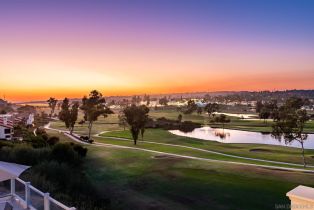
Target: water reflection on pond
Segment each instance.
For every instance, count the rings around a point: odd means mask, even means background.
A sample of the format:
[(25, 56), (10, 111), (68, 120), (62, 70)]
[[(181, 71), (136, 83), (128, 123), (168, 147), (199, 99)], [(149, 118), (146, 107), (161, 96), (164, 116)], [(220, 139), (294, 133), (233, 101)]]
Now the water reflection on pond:
[[(170, 130), (169, 132), (176, 135), (194, 138), (205, 140), (217, 141), (223, 143), (245, 143), (262, 144), (279, 145), (292, 147), (296, 147), (300, 148), (301, 146), (299, 142), (295, 141), (290, 144), (286, 145), (284, 141), (279, 142), (278, 140), (273, 137), (268, 133), (253, 132), (236, 130), (216, 128), (206, 127), (196, 128), (191, 132), (185, 133), (181, 131), (177, 130)], [(314, 134), (309, 134), (307, 139), (304, 145), (306, 149), (314, 149)]]

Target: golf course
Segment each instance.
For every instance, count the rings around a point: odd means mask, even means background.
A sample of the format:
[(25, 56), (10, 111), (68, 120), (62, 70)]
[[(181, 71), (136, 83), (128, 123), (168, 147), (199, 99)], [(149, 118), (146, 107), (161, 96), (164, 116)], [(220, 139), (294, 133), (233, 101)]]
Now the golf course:
[[(314, 170), (314, 150), (306, 149), (304, 153), (308, 167), (303, 169), (301, 154), (299, 148), (261, 144), (230, 144), (179, 136), (173, 134), (163, 129), (146, 129), (143, 140), (141, 137), (135, 146), (130, 131), (118, 124), (118, 114), (112, 114), (105, 118), (99, 118), (93, 125), (92, 132), (94, 143), (85, 145), (88, 149), (87, 157), (84, 161), (84, 171), (101, 195), (111, 201), (110, 205), (117, 209), (210, 209), (233, 209), (274, 209), (278, 206), (288, 204), (289, 200), (285, 194), (290, 190), (299, 185), (313, 186)], [(232, 117), (226, 128), (258, 132), (259, 131), (271, 131), (271, 121), (266, 123), (262, 120), (248, 120)], [(67, 130), (63, 122), (56, 120), (51, 122), (47, 132), (57, 136), (64, 141), (73, 141), (68, 137), (61, 132)], [(162, 117), (173, 119), (177, 118), (178, 112), (171, 110), (151, 110), (149, 116), (155, 119)], [(183, 119), (211, 126), (221, 126), (208, 123), (208, 117), (205, 113), (200, 115), (196, 114), (183, 115)], [(80, 135), (86, 135), (88, 131), (87, 124), (75, 125), (74, 133)], [(313, 132), (313, 122), (309, 121), (306, 125), (307, 132)], [(78, 118), (82, 118), (81, 112)]]

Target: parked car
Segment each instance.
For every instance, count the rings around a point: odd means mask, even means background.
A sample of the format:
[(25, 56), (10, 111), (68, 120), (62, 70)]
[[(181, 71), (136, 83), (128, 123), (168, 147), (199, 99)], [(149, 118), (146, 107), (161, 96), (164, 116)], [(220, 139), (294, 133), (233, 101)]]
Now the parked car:
[(91, 144), (92, 143), (95, 141), (93, 139), (89, 139), (89, 137), (87, 136), (80, 136), (80, 140)]

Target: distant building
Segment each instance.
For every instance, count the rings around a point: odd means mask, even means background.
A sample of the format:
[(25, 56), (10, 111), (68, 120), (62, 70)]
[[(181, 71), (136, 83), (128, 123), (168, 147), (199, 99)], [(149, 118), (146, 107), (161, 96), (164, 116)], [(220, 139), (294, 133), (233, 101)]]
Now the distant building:
[(11, 140), (12, 140), (13, 134), (13, 124), (12, 115), (0, 115), (0, 139)]
[(34, 122), (34, 114), (30, 113), (32, 114), (29, 114), (28, 119), (27, 117), (26, 125), (28, 126), (32, 126)]

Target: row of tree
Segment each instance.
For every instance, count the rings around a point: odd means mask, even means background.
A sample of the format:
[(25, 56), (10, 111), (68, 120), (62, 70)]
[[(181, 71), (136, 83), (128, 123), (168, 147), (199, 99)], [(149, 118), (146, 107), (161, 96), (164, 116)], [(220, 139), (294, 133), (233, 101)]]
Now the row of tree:
[[(304, 167), (306, 166), (306, 162), (304, 152), (304, 142), (308, 136), (304, 131), (305, 123), (310, 119), (305, 109), (302, 109), (307, 100), (300, 98), (292, 97), (284, 101), (286, 102), (279, 107), (276, 101), (264, 102), (265, 103), (259, 102), (255, 108), (262, 118), (266, 119), (270, 117), (274, 120), (272, 127), (272, 135), (279, 140), (283, 140), (287, 143), (291, 143), (293, 141), (297, 141), (301, 144)], [(60, 112), (59, 113), (59, 119), (64, 122), (66, 126), (70, 131), (72, 133), (78, 117), (79, 108), (84, 114), (84, 120), (88, 122), (88, 136), (90, 139), (93, 123), (101, 116), (106, 117), (114, 112), (110, 108), (106, 106), (106, 100), (100, 92), (94, 90), (87, 96), (83, 96), (81, 107), (78, 102), (70, 104), (69, 99), (65, 98), (62, 103)], [(144, 105), (140, 105), (132, 104), (125, 107), (119, 115), (119, 120), (124, 126), (129, 125), (134, 142), (136, 144), (140, 133), (143, 137), (145, 130), (145, 126), (149, 118), (149, 108)], [(212, 122), (216, 122), (224, 124), (230, 122), (226, 115), (220, 114), (222, 115), (215, 116), (215, 112), (219, 112), (219, 105), (216, 103), (208, 103), (204, 108)], [(185, 113), (190, 113), (197, 111), (198, 107), (194, 101), (190, 100), (186, 108)], [(50, 115), (54, 114), (55, 103), (53, 98), (51, 98), (47, 101), (50, 101), (49, 105), (51, 109)], [(179, 115), (178, 120), (182, 121), (182, 115)]]
[[(81, 106), (77, 101), (71, 104), (69, 99), (65, 98), (62, 102), (60, 111), (58, 115), (59, 119), (65, 123), (66, 129), (67, 127), (72, 135), (74, 127), (78, 118), (78, 113), (80, 109), (84, 115), (84, 121), (88, 123), (88, 137), (90, 140), (93, 124), (96, 120), (97, 121), (100, 116), (106, 117), (110, 114), (114, 113), (106, 104), (106, 100), (100, 92), (94, 90), (90, 92), (89, 96), (84, 96), (82, 99)], [(124, 126), (129, 125), (132, 136), (134, 140), (134, 144), (136, 144), (140, 133), (143, 137), (145, 130), (145, 125), (148, 119), (149, 108), (144, 105), (138, 106), (133, 104), (130, 106), (126, 106), (120, 114), (119, 117), (122, 122)], [(51, 110), (50, 115), (51, 116), (53, 115), (57, 104), (57, 100), (52, 97), (47, 101)]]

